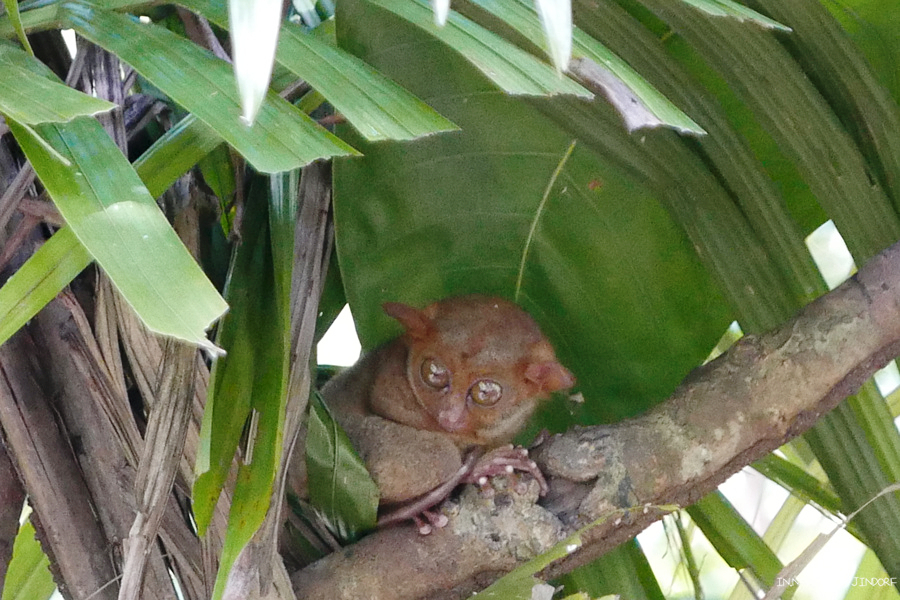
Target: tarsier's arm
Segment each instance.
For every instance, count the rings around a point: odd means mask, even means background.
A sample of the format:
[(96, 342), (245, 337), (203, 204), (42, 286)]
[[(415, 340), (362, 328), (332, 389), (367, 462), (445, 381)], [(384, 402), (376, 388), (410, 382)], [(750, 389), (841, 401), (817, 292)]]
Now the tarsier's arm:
[[(536, 472), (522, 451), (504, 447), (529, 419), (538, 403), (552, 392), (573, 386), (573, 376), (557, 361), (553, 349), (530, 316), (515, 305), (500, 299), (481, 296), (464, 296), (440, 301), (421, 310), (397, 303), (385, 304), (385, 311), (400, 322), (406, 330), (403, 336), (371, 353), (323, 388), (323, 397), (357, 449), (379, 487), (382, 505), (410, 504), (382, 518), (381, 523), (409, 517), (411, 513), (442, 501), (458, 481), (471, 480), (473, 473), (496, 474), (510, 467)], [(479, 464), (475, 459), (486, 452), (486, 458)]]
[(396, 350), (388, 346), (383, 346), (367, 355), (358, 363), (329, 382), (322, 390), (322, 396), (334, 416), (348, 436), (379, 488), (381, 505), (401, 503), (425, 494), (451, 477), (462, 465), (460, 449), (449, 439), (438, 433), (422, 430), (384, 418), (373, 413), (368, 405), (374, 377), (390, 369), (391, 355)]

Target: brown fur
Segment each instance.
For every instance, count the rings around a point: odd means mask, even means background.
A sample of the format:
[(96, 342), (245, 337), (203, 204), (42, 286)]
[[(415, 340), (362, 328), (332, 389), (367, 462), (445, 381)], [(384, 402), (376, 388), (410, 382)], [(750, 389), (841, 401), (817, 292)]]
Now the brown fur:
[[(402, 336), (368, 354), (324, 387), (321, 393), (368, 466), (380, 488), (383, 503), (402, 502), (426, 492), (449, 478), (461, 465), (463, 451), (473, 447), (489, 449), (508, 443), (530, 418), (539, 401), (548, 397), (551, 392), (572, 387), (575, 378), (557, 361), (553, 349), (531, 317), (516, 305), (498, 298), (472, 295), (441, 300), (420, 310), (399, 303), (386, 303), (385, 312), (399, 321), (406, 331)], [(429, 384), (422, 370), (424, 363), (437, 366), (439, 388)], [(491, 402), (477, 403), (478, 389), (484, 390)], [(406, 459), (397, 462), (395, 453), (404, 453)], [(398, 462), (407, 466), (401, 473), (395, 469)]]

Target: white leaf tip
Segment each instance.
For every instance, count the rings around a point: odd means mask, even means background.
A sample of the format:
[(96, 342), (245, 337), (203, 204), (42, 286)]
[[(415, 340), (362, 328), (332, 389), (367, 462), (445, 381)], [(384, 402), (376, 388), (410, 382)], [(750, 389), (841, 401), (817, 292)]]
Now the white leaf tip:
[(443, 27), (446, 23), (449, 15), (450, 0), (432, 0), (432, 8), (433, 6), (435, 24), (439, 27)]

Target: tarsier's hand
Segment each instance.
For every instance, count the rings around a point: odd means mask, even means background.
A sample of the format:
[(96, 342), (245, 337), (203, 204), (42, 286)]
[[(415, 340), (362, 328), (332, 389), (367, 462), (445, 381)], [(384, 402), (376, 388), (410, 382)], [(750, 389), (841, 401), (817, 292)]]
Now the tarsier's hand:
[(508, 444), (492, 450), (480, 458), (470, 473), (463, 478), (462, 483), (474, 483), (485, 489), (489, 484), (489, 478), (498, 475), (512, 475), (516, 470), (529, 474), (539, 483), (541, 496), (546, 494), (549, 488), (543, 474), (534, 461), (529, 458), (527, 449)]

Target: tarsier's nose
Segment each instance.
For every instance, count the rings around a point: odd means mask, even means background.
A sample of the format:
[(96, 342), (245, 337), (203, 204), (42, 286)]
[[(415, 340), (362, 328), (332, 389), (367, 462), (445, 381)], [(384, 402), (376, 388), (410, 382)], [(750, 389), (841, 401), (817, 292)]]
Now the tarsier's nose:
[(437, 420), (441, 428), (449, 432), (455, 432), (460, 430), (465, 426), (466, 416), (466, 408), (464, 402), (451, 402), (448, 406), (444, 407), (437, 415)]

